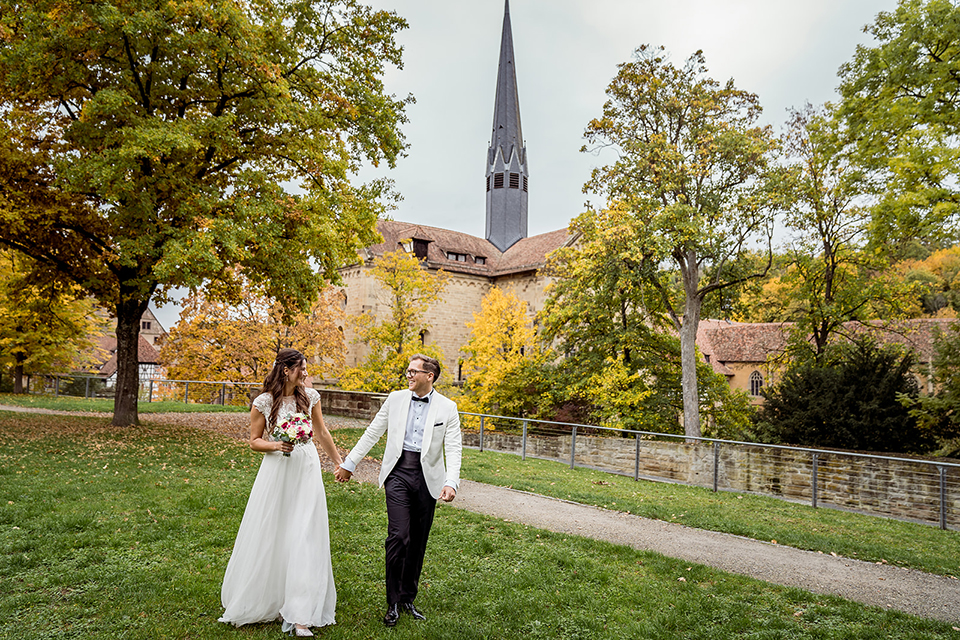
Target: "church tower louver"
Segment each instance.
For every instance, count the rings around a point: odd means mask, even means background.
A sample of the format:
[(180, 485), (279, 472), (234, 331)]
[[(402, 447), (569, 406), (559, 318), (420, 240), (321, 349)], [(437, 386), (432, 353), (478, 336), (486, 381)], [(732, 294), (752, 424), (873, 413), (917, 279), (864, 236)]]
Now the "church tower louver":
[(511, 246), (527, 236), (528, 174), (526, 150), (522, 136), (509, 7), (509, 0), (505, 0), (505, 5), (492, 134), (487, 156), (486, 191), (486, 239), (501, 251), (505, 251)]

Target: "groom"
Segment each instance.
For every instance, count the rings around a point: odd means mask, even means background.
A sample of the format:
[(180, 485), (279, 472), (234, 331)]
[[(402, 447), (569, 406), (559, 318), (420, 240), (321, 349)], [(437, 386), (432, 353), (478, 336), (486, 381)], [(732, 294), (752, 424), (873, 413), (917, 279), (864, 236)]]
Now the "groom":
[(379, 480), (385, 491), (388, 525), (385, 553), (387, 611), (383, 623), (389, 627), (396, 625), (401, 611), (409, 612), (418, 621), (426, 617), (414, 607), (427, 541), (433, 518), (437, 499), (449, 502), (456, 498), (461, 462), (461, 435), (458, 409), (454, 402), (433, 389), (441, 371), (440, 362), (430, 357), (416, 354), (405, 371), (409, 389), (391, 393), (356, 445), (335, 473), (338, 482), (348, 482), (359, 462), (386, 431), (387, 438)]

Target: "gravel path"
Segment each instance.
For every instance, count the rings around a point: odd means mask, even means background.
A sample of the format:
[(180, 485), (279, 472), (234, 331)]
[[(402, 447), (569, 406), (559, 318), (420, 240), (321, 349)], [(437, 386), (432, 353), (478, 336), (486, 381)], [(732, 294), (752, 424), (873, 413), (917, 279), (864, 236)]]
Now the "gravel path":
[[(722, 533), (712, 532), (505, 488), (464, 480), (452, 506), (506, 520), (557, 532), (582, 536), (650, 551), (785, 586), (801, 588), (815, 593), (836, 595), (849, 600), (929, 618), (960, 624), (960, 580), (907, 569), (807, 551)], [(241, 438), (248, 437), (249, 419), (247, 414), (181, 414), (140, 414), (143, 421), (187, 425)], [(376, 483), (379, 471), (378, 462), (368, 458), (361, 462), (354, 476), (358, 481)], [(324, 416), (329, 428), (364, 427), (367, 423), (358, 419)], [(0, 410), (60, 413), (54, 411), (0, 406)], [(109, 414), (80, 414), (73, 412), (68, 415), (93, 415), (109, 418)]]

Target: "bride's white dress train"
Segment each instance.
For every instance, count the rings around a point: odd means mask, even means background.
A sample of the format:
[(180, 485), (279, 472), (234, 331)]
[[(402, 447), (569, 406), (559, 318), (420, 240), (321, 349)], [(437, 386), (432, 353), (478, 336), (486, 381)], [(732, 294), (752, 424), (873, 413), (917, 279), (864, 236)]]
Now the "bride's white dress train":
[[(296, 445), (289, 458), (278, 452), (266, 452), (252, 488), (223, 581), (221, 597), (225, 612), (219, 620), (237, 625), (273, 621), (282, 617), (285, 632), (297, 624), (308, 626), (323, 626), (335, 623), (336, 593), (331, 563), (327, 507), (319, 457), (316, 446), (311, 442)], [(253, 402), (272, 425), (269, 415), (272, 401), (269, 394), (262, 394)], [(280, 414), (296, 412), (292, 397), (281, 405)], [(307, 388), (311, 409), (319, 399), (319, 393)]]

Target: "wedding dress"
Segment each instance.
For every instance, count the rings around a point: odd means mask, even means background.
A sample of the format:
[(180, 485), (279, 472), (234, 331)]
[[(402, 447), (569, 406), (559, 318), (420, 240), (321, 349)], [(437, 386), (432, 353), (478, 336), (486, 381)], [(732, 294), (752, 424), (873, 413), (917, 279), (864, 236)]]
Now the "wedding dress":
[[(331, 563), (327, 507), (317, 448), (312, 440), (296, 446), (288, 458), (280, 452), (265, 453), (249, 497), (223, 581), (221, 598), (225, 611), (220, 621), (240, 625), (277, 620), (282, 617), (285, 632), (298, 623), (309, 627), (334, 624), (336, 593)], [(257, 397), (252, 404), (267, 418), (264, 439), (270, 440), (272, 397), (268, 392)], [(296, 411), (295, 399), (284, 398), (278, 412), (282, 418)], [(310, 412), (321, 396), (315, 390), (307, 388)]]

